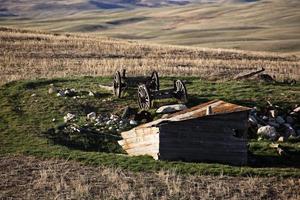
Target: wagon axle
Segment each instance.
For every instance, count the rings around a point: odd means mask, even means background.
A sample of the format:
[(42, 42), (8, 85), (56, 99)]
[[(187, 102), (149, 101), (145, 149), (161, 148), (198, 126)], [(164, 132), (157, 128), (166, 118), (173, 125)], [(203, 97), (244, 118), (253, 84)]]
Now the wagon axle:
[(159, 90), (159, 77), (157, 72), (155, 71), (152, 72), (151, 76), (146, 76), (130, 77), (126, 76), (126, 70), (123, 70), (122, 75), (121, 75), (120, 71), (117, 71), (115, 74), (113, 82), (113, 87), (114, 95), (120, 99), (123, 92), (123, 91), (130, 87), (134, 88), (141, 84), (142, 84), (146, 85), (149, 90), (154, 91)]
[(176, 98), (178, 101), (182, 103), (186, 103), (187, 101), (187, 91), (184, 83), (180, 80), (176, 80), (174, 83), (174, 88), (167, 89), (161, 90), (151, 90), (144, 84), (139, 85), (138, 90), (138, 104), (141, 109), (147, 110), (151, 108), (153, 100), (160, 99)]

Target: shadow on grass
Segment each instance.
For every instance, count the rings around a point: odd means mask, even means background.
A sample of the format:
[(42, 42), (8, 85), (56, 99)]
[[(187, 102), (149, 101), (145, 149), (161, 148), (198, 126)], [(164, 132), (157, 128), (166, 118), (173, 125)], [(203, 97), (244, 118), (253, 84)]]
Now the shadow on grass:
[(52, 128), (42, 134), (44, 136), (52, 143), (55, 145), (59, 145), (69, 147), (67, 148), (86, 151), (104, 152), (109, 153), (124, 153), (121, 146), (116, 142), (122, 138), (118, 135), (114, 135), (109, 133), (101, 133), (92, 129), (86, 128), (81, 128), (77, 131), (73, 129), (69, 126), (62, 125), (56, 129)]

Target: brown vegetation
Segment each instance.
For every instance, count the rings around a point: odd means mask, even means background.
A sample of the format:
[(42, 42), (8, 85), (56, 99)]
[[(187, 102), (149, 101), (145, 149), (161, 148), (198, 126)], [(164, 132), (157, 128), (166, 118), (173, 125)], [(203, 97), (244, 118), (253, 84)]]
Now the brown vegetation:
[(44, 161), (31, 157), (18, 156), (16, 157), (0, 157), (0, 199), (10, 198), (31, 199), (299, 199), (300, 193), (300, 179), (294, 178), (283, 179), (279, 178), (242, 177), (214, 176), (195, 176), (189, 175), (185, 176), (176, 174), (169, 171), (162, 171), (155, 173), (135, 173), (118, 169), (99, 167), (90, 167), (81, 165), (77, 163), (60, 160), (52, 160)]
[(239, 73), (256, 69), (265, 68), (267, 73), (275, 75), (277, 79), (282, 79), (287, 78), (300, 80), (300, 61), (299, 57), (286, 54), (259, 53), (243, 51), (216, 49), (207, 49), (187, 47), (148, 44), (135, 41), (116, 40), (100, 37), (94, 37), (88, 34), (76, 35), (71, 35), (51, 34), (40, 32), (36, 32), (6, 28), (1, 28), (0, 31), (0, 85), (14, 80), (25, 79), (48, 78), (74, 76), (97, 76), (112, 75), (117, 69), (126, 68), (129, 74), (145, 74), (154, 69), (159, 71), (160, 75), (169, 76), (197, 76), (204, 79), (213, 79), (218, 80), (229, 79), (235, 76)]

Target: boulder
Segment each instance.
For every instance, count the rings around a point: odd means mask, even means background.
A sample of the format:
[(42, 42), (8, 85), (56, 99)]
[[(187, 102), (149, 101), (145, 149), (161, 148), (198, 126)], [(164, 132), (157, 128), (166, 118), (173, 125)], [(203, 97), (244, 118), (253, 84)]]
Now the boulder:
[(187, 107), (183, 104), (176, 104), (172, 105), (169, 105), (163, 106), (157, 109), (156, 113), (163, 114), (171, 113), (187, 109)]
[(261, 127), (260, 127), (257, 132), (257, 134), (263, 137), (268, 139), (275, 140), (278, 136), (278, 135), (275, 128), (269, 125)]

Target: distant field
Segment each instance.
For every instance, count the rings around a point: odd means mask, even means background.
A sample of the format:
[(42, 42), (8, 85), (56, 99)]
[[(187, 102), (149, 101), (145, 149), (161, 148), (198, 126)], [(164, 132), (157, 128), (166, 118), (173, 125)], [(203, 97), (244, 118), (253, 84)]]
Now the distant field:
[(207, 49), (199, 48), (148, 44), (134, 41), (118, 40), (101, 37), (92, 37), (88, 34), (53, 34), (5, 28), (0, 28), (0, 85), (14, 80), (27, 79), (80, 76), (112, 76), (116, 70), (126, 69), (130, 75), (141, 74), (150, 74), (153, 70), (157, 70), (160, 76), (195, 76), (205, 80), (230, 80), (238, 74), (264, 68), (268, 74), (275, 75), (277, 80), (288, 79), (300, 80), (300, 61), (299, 57), (288, 54), (266, 53), (261, 53), (245, 51), (214, 49)]
[[(164, 44), (186, 45), (202, 47), (239, 49), (246, 50), (260, 51), (291, 52), (298, 55), (300, 51), (300, 1), (296, 0), (262, 0), (249, 3), (241, 3), (244, 1), (231, 1), (232, 3), (213, 3), (209, 4), (195, 3), (180, 6), (176, 5), (152, 8), (146, 7), (142, 7), (126, 9), (102, 9), (94, 7), (77, 6), (72, 11), (70, 6), (50, 6), (44, 9), (37, 10), (31, 1), (24, 1), (21, 7), (13, 7), (14, 3), (9, 3), (7, 7), (12, 10), (15, 10), (16, 15), (0, 17), (0, 25), (47, 30), (58, 32), (83, 32), (114, 37), (116, 38), (140, 40)], [(52, 5), (50, 0), (48, 5)]]

